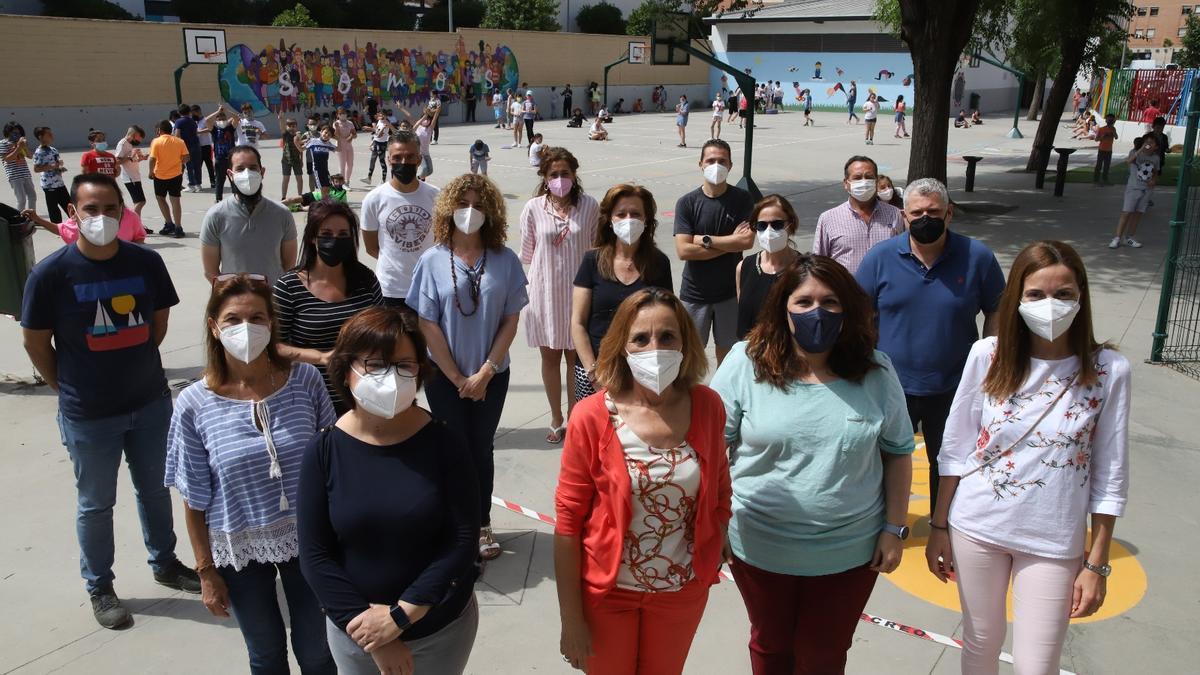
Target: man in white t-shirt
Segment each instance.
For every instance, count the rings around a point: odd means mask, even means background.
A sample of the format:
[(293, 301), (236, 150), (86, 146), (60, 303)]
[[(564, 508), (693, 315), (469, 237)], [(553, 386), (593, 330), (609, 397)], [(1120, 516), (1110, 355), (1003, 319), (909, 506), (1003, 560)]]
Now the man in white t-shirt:
[(388, 181), (373, 189), (363, 200), (361, 210), (363, 238), (366, 252), (378, 260), (376, 273), (386, 305), (403, 308), (411, 285), (413, 272), (422, 253), (431, 247), (434, 205), (439, 189), (417, 178), (417, 173), (422, 161), (420, 140), (411, 131), (400, 130), (393, 135), (387, 147), (387, 157), (390, 173)]

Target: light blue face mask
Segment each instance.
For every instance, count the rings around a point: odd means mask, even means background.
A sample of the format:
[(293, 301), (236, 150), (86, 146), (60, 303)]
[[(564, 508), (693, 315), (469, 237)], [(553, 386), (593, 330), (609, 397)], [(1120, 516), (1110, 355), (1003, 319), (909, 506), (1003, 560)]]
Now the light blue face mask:
[(94, 144), (95, 150), (98, 151), (106, 151), (108, 147), (107, 141), (99, 141)]

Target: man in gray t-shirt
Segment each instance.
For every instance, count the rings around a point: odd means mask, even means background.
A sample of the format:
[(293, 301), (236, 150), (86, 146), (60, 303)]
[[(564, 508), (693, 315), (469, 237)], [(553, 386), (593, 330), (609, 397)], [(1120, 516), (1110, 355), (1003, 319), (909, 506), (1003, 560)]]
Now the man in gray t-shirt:
[(270, 284), (295, 265), (297, 249), (297, 235), (294, 217), (286, 206), (262, 196), (262, 180), (264, 172), (259, 152), (254, 147), (238, 146), (232, 150), (229, 173), (233, 195), (211, 207), (204, 217), (200, 235), (204, 273), (211, 283), (219, 274), (248, 273), (265, 275)]

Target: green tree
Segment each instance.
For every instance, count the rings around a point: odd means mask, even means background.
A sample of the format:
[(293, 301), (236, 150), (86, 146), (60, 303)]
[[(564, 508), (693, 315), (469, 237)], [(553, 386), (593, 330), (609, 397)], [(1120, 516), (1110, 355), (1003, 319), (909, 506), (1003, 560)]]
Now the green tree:
[[(455, 29), (480, 27), (486, 11), (486, 6), (483, 0), (453, 0), (454, 21)], [(423, 31), (449, 31), (448, 0), (442, 0), (428, 8), (421, 22)]]
[(285, 10), (276, 15), (271, 22), (271, 26), (282, 27), (298, 27), (315, 28), (320, 26), (312, 17), (308, 10), (304, 5), (297, 3), (290, 9)]
[(645, 1), (630, 13), (626, 26), (626, 34), (639, 36), (651, 35), (655, 20), (663, 13), (680, 11), (682, 5), (681, 0), (643, 0)]
[(578, 29), (583, 33), (602, 34), (626, 34), (626, 23), (622, 17), (621, 9), (602, 0), (598, 4), (594, 5), (585, 4), (580, 8), (575, 20)]
[(559, 10), (559, 3), (555, 0), (486, 0), (486, 10), (481, 27), (493, 29), (540, 31), (557, 31), (562, 27), (556, 20)]
[(1181, 49), (1175, 52), (1174, 61), (1182, 68), (1200, 68), (1200, 18), (1195, 14), (1187, 16), (1186, 31), (1180, 42)]
[(46, 16), (99, 19), (120, 20), (139, 20), (143, 17), (133, 15), (121, 6), (106, 0), (43, 0), (43, 9)]

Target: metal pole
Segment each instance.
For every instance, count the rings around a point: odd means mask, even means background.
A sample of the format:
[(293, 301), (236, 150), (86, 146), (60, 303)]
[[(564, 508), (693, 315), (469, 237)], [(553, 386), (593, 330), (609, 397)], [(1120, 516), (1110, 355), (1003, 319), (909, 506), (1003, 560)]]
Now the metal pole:
[(1018, 88), (1014, 114), (1013, 128), (1008, 132), (1007, 137), (1011, 139), (1020, 139), (1024, 137), (1019, 130), (1018, 125), (1019, 116), (1023, 94), (1025, 78), (1025, 73), (1003, 63), (996, 59), (990, 58), (979, 53), (974, 56), (979, 60), (999, 68), (1013, 74), (1018, 77)]
[(181, 81), (183, 72), (190, 64), (185, 62), (174, 71), (174, 80), (176, 100), (176, 105), (181, 105), (183, 102), (181, 90)]
[(448, 31), (452, 33), (455, 31), (454, 25), (453, 10), (453, 0), (447, 0), (448, 14)]
[(1187, 125), (1185, 134), (1183, 155), (1177, 182), (1174, 213), (1169, 225), (1169, 236), (1157, 315), (1155, 324), (1150, 361), (1157, 363), (1162, 363), (1162, 352), (1167, 334), (1166, 329), (1173, 293), (1179, 247), (1187, 221), (1187, 209), (1190, 193), (1191, 171), (1195, 163), (1195, 149), (1197, 133), (1197, 126), (1200, 121), (1200, 88), (1194, 86), (1196, 75), (1192, 74), (1193, 78), (1189, 102), (1187, 108)]
[(608, 83), (609, 71), (616, 66), (629, 60), (628, 53), (625, 56), (605, 66), (603, 80), (604, 84), (603, 103), (604, 108), (607, 110), (608, 106), (607, 89)]

